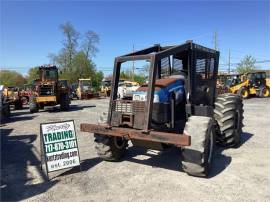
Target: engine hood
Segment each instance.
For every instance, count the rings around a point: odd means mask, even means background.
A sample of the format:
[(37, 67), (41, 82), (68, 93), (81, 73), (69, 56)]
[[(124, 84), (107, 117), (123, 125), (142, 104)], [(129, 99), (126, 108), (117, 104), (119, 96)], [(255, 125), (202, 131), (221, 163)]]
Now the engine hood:
[[(176, 97), (176, 101), (179, 102), (183, 100), (184, 92), (184, 80), (181, 78), (173, 77), (175, 78), (168, 78), (160, 79), (156, 80), (154, 96), (154, 103), (161, 102), (165, 103), (170, 101), (170, 97), (172, 93), (174, 93)], [(143, 85), (134, 92), (133, 93), (133, 100), (144, 101), (146, 101), (147, 96), (148, 86), (146, 83), (145, 85)]]

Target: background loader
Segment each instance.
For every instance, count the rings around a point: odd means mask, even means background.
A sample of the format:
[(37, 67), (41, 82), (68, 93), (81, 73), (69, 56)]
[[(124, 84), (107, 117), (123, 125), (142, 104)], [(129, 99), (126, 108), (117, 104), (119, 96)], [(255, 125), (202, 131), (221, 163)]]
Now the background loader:
[(103, 80), (101, 84), (101, 88), (100, 91), (99, 96), (108, 97), (110, 96), (111, 90), (111, 80)]
[[(185, 43), (180, 45), (170, 46), (163, 46), (157, 45), (132, 53), (115, 58), (115, 63), (112, 83), (113, 83), (108, 114), (107, 119), (101, 119), (99, 124), (91, 124), (85, 123), (81, 124), (81, 130), (85, 132), (89, 132), (94, 134), (97, 154), (104, 160), (113, 161), (118, 161), (124, 155), (128, 145), (128, 141), (132, 142), (133, 146), (162, 150), (175, 146), (181, 149), (182, 153), (181, 158), (181, 169), (190, 175), (203, 177), (208, 176), (211, 168), (215, 145), (216, 141), (223, 146), (230, 147), (239, 145), (241, 140), (243, 113), (243, 106), (241, 97), (234, 94), (223, 94), (216, 97), (216, 86), (219, 58), (219, 52), (196, 44), (191, 41)], [(150, 62), (149, 75), (149, 82), (143, 85), (139, 88), (133, 94), (132, 100), (125, 100), (117, 97), (118, 85), (122, 65), (126, 62), (136, 60)]]
[(270, 96), (270, 84), (268, 80), (268, 78), (266, 78), (266, 73), (257, 71), (258, 72), (251, 72), (246, 74), (240, 75), (229, 75), (226, 79), (225, 85), (230, 93), (238, 94), (240, 96), (244, 99), (248, 98), (252, 95), (264, 98)]
[(76, 94), (77, 98), (81, 100), (82, 99), (89, 99), (94, 97), (94, 95), (92, 85), (91, 79), (79, 79), (78, 81), (78, 85), (76, 89)]
[(63, 85), (63, 82), (60, 82), (58, 76), (58, 68), (55, 66), (40, 66), (39, 69), (39, 79), (35, 80), (33, 90), (32, 88), (31, 94), (29, 100), (29, 104), (30, 112), (33, 113), (37, 112), (39, 109), (43, 109), (46, 106), (54, 106), (60, 104), (60, 109), (63, 110), (68, 110), (70, 105), (69, 90), (68, 86)]

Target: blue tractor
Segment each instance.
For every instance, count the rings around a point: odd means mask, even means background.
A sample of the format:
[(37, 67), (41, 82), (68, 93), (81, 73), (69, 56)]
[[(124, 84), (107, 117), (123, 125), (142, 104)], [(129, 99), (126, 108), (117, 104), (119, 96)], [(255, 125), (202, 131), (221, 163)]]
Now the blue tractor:
[[(241, 140), (243, 113), (243, 106), (241, 97), (233, 94), (227, 94), (217, 95), (216, 90), (216, 86), (219, 58), (219, 52), (196, 44), (191, 41), (185, 43), (180, 45), (170, 46), (163, 46), (157, 45), (132, 53), (118, 57), (115, 59), (109, 110), (107, 118), (98, 124), (91, 124), (85, 123), (81, 124), (81, 130), (87, 132), (94, 133), (97, 153), (102, 159), (112, 161), (118, 161), (124, 154), (128, 145), (128, 141), (131, 141), (133, 146), (142, 147), (159, 150), (163, 150), (175, 146), (181, 149), (181, 169), (190, 175), (204, 177), (208, 176), (210, 171), (216, 142), (223, 146), (230, 147), (239, 145)], [(117, 96), (117, 92), (121, 67), (126, 61), (143, 60), (150, 62), (148, 83), (143, 85), (133, 93), (132, 99), (121, 99)]]

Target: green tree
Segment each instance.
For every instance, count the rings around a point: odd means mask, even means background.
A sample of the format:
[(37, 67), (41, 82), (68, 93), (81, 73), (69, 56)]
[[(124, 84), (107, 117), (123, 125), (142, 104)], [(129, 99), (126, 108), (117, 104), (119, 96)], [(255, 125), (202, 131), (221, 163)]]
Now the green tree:
[(90, 59), (95, 56), (98, 51), (98, 49), (96, 45), (99, 44), (99, 37), (96, 33), (92, 31), (89, 31), (85, 33), (81, 47), (83, 52), (85, 53), (86, 57)]
[(23, 76), (23, 75), (15, 71), (5, 70), (0, 70), (0, 80), (2, 85), (9, 86), (24, 87), (22, 86), (26, 83), (26, 79)]
[(31, 84), (34, 80), (39, 78), (39, 67), (34, 67), (32, 69), (31, 67), (28, 71), (27, 82), (29, 84)]
[(120, 74), (120, 79), (128, 80), (132, 81), (134, 78), (134, 81), (140, 83), (138, 84), (142, 84), (145, 83), (146, 79), (145, 75), (143, 73), (139, 74), (137, 74), (135, 73), (133, 78), (133, 74), (131, 70), (124, 70), (126, 71), (121, 71)]
[(79, 37), (81, 34), (77, 32), (71, 23), (68, 22), (59, 26), (65, 38), (63, 42), (63, 47), (58, 54), (49, 54), (49, 59), (50, 57), (52, 62), (59, 67), (62, 73), (60, 76), (60, 78), (69, 80), (71, 83), (76, 82), (80, 78), (89, 78), (94, 79), (97, 73), (96, 70), (95, 65), (92, 60), (98, 50), (96, 46), (99, 42), (99, 37), (95, 32), (91, 31), (86, 32), (83, 36), (80, 45), (79, 42)]
[(255, 67), (256, 59), (250, 55), (248, 55), (244, 57), (237, 66), (236, 69), (236, 70), (239, 74), (243, 74), (251, 71), (257, 69), (256, 65)]
[(93, 77), (94, 74), (95, 76), (95, 66), (92, 62), (91, 60), (87, 59), (85, 54), (81, 51), (82, 52), (78, 52), (73, 58), (71, 67), (68, 69), (64, 69), (63, 68), (62, 73), (60, 76), (61, 78), (69, 80), (71, 83), (75, 82), (80, 78), (89, 78)]
[(73, 58), (76, 53), (76, 49), (78, 45), (78, 40), (80, 35), (79, 32), (78, 33), (70, 22), (66, 22), (66, 23), (60, 25), (60, 29), (65, 37), (65, 39), (63, 42), (64, 47), (62, 50), (62, 54), (65, 54), (65, 58), (67, 59), (67, 65), (70, 66)]
[(134, 81), (139, 82), (137, 83), (142, 84), (146, 82), (146, 77), (142, 74), (135, 74), (134, 77)]
[(101, 71), (99, 71), (95, 73), (93, 77), (92, 75), (92, 84), (95, 91), (98, 91), (100, 86), (101, 86), (101, 83), (104, 77), (103, 72)]

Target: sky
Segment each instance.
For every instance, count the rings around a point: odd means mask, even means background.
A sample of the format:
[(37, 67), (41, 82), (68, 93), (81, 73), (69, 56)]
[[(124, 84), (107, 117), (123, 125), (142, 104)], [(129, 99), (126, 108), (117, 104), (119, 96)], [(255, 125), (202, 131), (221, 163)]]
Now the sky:
[[(213, 48), (213, 33), (217, 31), (217, 45), (221, 54), (220, 61), (220, 68), (226, 71), (227, 67), (229, 50), (231, 51), (231, 63), (238, 63), (245, 55), (250, 54), (258, 61), (270, 60), (270, 1), (220, 1), (216, 2), (212, 1), (125, 1), (64, 1), (5, 1), (1, 0), (0, 60), (0, 68), (5, 69), (10, 69), (26, 74), (30, 67), (51, 63), (48, 54), (58, 53), (61, 48), (64, 37), (59, 29), (59, 25), (68, 22), (72, 23), (76, 30), (83, 34), (89, 30), (95, 31), (100, 37), (99, 51), (93, 60), (99, 70), (104, 71), (105, 75), (110, 74), (113, 66), (114, 57), (132, 52), (134, 44), (135, 51), (158, 43), (165, 45), (181, 44), (190, 39), (199, 44)], [(257, 63), (259, 68), (270, 69), (270, 62)]]

